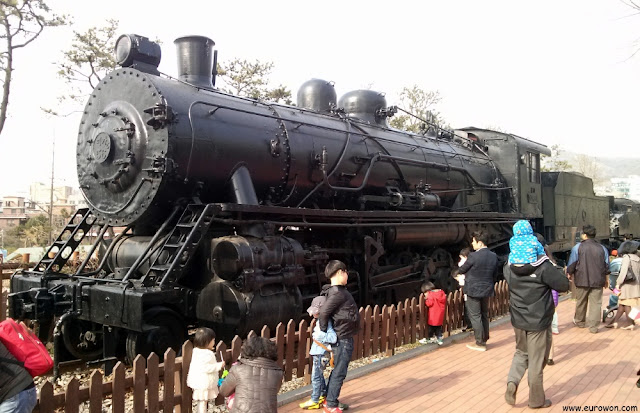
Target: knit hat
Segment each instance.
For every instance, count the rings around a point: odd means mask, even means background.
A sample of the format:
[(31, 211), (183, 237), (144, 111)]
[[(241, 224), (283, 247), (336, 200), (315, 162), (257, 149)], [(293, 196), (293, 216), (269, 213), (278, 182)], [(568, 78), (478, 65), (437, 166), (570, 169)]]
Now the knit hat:
[(311, 304), (307, 311), (308, 312), (310, 316), (312, 316), (319, 313), (321, 306), (325, 303), (326, 299), (326, 296), (318, 296), (313, 299)]
[(533, 232), (533, 230), (528, 220), (520, 220), (513, 225), (513, 235), (509, 242), (510, 251), (509, 258), (509, 264), (528, 264), (536, 262), (539, 255), (545, 255), (544, 249)]

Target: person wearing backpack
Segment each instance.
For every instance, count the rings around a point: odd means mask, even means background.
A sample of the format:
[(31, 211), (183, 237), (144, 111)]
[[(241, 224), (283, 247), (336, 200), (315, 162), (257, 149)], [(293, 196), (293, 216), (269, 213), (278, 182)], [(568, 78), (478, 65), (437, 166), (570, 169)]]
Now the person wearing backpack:
[(28, 371), (24, 368), (22, 363), (16, 360), (0, 340), (0, 413), (31, 413), (36, 405), (37, 401), (37, 392), (32, 377)]
[(330, 318), (332, 320), (334, 330), (337, 336), (337, 342), (333, 346), (334, 366), (327, 383), (327, 396), (323, 406), (324, 413), (340, 413), (348, 409), (348, 405), (339, 402), (338, 398), (346, 375), (354, 347), (354, 341), (353, 336), (357, 334), (360, 327), (360, 320), (358, 308), (353, 297), (346, 287), (348, 279), (347, 265), (338, 260), (331, 260), (325, 268), (325, 275), (330, 281), (331, 285), (325, 285), (322, 289), (322, 294), (328, 297), (320, 309), (318, 320), (321, 331), (327, 332)]

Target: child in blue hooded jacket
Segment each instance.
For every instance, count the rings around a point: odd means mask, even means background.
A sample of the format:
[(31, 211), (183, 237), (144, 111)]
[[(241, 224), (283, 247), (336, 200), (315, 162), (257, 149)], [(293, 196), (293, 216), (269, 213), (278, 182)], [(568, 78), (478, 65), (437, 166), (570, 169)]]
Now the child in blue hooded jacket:
[[(337, 335), (333, 328), (331, 320), (328, 323), (327, 331), (323, 332), (320, 328), (320, 323), (316, 322), (315, 326), (312, 333), (312, 344), (309, 353), (313, 360), (311, 377), (312, 385), (312, 390), (311, 399), (299, 405), (300, 408), (309, 410), (314, 409), (321, 409), (328, 391), (323, 372), (326, 366), (326, 360), (325, 355), (327, 351), (331, 351), (331, 344), (337, 343)], [(321, 307), (326, 300), (326, 296), (319, 296), (314, 298), (310, 306), (307, 311), (311, 316), (317, 319)]]

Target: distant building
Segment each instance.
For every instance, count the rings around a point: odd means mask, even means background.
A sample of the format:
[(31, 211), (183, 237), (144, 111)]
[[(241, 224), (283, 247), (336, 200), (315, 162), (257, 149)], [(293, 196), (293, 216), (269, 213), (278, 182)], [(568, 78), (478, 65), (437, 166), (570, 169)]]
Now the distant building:
[(17, 226), (21, 223), (26, 222), (27, 218), (27, 203), (24, 197), (18, 196), (5, 196), (0, 201), (0, 229), (5, 230)]
[[(29, 197), (21, 196), (6, 196), (0, 199), (0, 229), (7, 229), (17, 226), (32, 217), (43, 214), (48, 215), (50, 209), (51, 197), (51, 186), (38, 182), (30, 185)], [(68, 186), (53, 186), (53, 202), (52, 215), (54, 227), (65, 225), (68, 219), (78, 208), (86, 206), (84, 198), (78, 189)]]
[(622, 198), (640, 201), (640, 176), (636, 175), (629, 175), (628, 177), (622, 178), (611, 178), (611, 185), (612, 195), (617, 198)]

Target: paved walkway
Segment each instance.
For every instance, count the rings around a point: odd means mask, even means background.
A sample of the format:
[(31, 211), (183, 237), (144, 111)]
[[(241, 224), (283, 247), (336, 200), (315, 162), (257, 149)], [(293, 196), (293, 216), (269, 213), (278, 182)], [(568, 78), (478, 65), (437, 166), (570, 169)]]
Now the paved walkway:
[[(345, 382), (340, 400), (351, 405), (350, 411), (359, 412), (516, 412), (528, 410), (528, 387), (526, 375), (519, 387), (515, 407), (508, 406), (504, 400), (507, 375), (515, 348), (514, 334), (510, 323), (506, 322), (491, 329), (487, 352), (472, 351), (465, 346), (474, 340), (469, 336), (458, 342), (445, 341), (445, 346), (433, 351), (395, 364), (373, 373)], [(622, 406), (640, 406), (640, 388), (636, 388), (636, 373), (640, 367), (640, 332), (637, 327), (634, 331), (600, 328), (598, 335), (574, 326), (572, 320), (575, 304), (574, 300), (565, 300), (559, 304), (560, 335), (554, 335), (555, 364), (544, 369), (544, 382), (547, 398), (552, 400), (553, 406), (544, 412), (562, 412), (564, 406), (618, 406), (618, 411), (625, 411)], [(278, 411), (282, 413), (302, 411), (297, 404), (305, 399), (284, 405)], [(604, 304), (609, 298), (603, 298)]]

